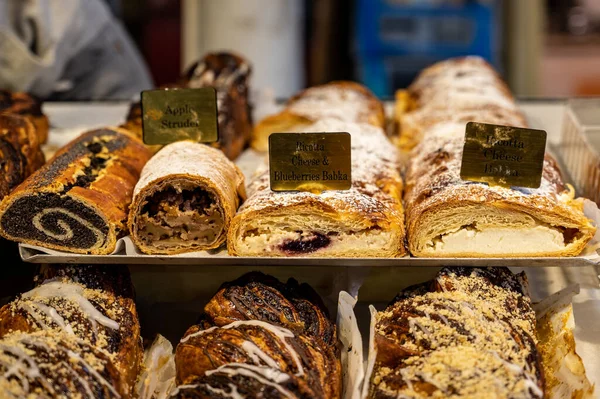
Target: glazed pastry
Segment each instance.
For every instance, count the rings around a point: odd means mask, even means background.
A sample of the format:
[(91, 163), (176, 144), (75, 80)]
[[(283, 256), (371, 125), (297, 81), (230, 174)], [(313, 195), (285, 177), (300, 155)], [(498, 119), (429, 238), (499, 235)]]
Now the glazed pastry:
[(190, 328), (178, 345), (175, 356), (178, 386), (172, 396), (180, 398), (217, 398), (240, 397), (290, 398), (339, 398), (341, 394), (341, 373), (334, 325), (329, 321), (320, 300), (311, 288), (291, 280), (284, 284), (272, 277), (257, 273), (250, 273), (233, 282), (225, 284), (205, 308), (205, 312), (199, 324)]
[(93, 254), (109, 254), (115, 249), (117, 239), (125, 233), (127, 214), (134, 188), (142, 168), (151, 155), (141, 142), (119, 128), (105, 128), (83, 134), (60, 150), (50, 161), (32, 175), (0, 203), (0, 234), (10, 240), (71, 252)]
[(171, 254), (211, 249), (219, 247), (226, 239), (228, 227), (241, 201), (245, 199), (244, 177), (238, 168), (220, 151), (203, 144), (188, 142), (177, 142), (166, 146), (147, 163), (135, 188), (133, 202), (130, 208), (128, 225), (132, 240), (142, 252), (149, 254)]
[(75, 265), (77, 266), (45, 266), (38, 278), (38, 286), (23, 294), (0, 309), (0, 339), (16, 331), (31, 333), (38, 331), (52, 331), (75, 337), (79, 340), (110, 355), (110, 361), (118, 371), (121, 379), (120, 385), (128, 392), (132, 390), (139, 372), (142, 355), (140, 328), (133, 296), (133, 288), (127, 267), (119, 266)]
[(572, 187), (568, 191), (563, 182), (556, 162), (547, 154), (544, 164), (541, 185), (538, 189), (524, 188), (508, 188), (461, 180), (460, 175), (464, 130), (460, 125), (441, 125), (428, 133), (427, 139), (414, 149), (406, 175), (405, 203), (409, 250), (414, 256), (433, 257), (512, 257), (535, 256), (577, 256), (594, 235), (596, 229), (583, 212), (583, 200), (574, 198)]
[(395, 122), (398, 133), (397, 142), (402, 150), (410, 150), (422, 140), (427, 131), (438, 123), (462, 123), (464, 127), (468, 121), (483, 122), (521, 127), (526, 127), (525, 118), (519, 110), (508, 88), (491, 66), (480, 57), (460, 57), (437, 63), (423, 70), (407, 90), (399, 90), (396, 94)]
[(228, 237), (228, 247), (230, 255), (243, 256), (310, 256), (357, 257), (395, 257), (404, 255), (404, 218), (401, 200), (402, 180), (399, 171), (399, 161), (397, 151), (387, 138), (382, 129), (371, 125), (350, 123), (330, 119), (322, 121), (308, 127), (303, 131), (324, 132), (347, 132), (351, 133), (352, 185), (348, 191), (325, 191), (319, 194), (308, 192), (275, 192), (270, 190), (268, 168), (259, 174), (249, 185), (249, 196), (232, 222)]
[(113, 366), (107, 353), (72, 335), (52, 330), (44, 330), (32, 333), (14, 332), (0, 339), (0, 396), (4, 398), (72, 398), (77, 397), (89, 399), (98, 398), (117, 399), (130, 397), (119, 371)]
[(251, 73), (251, 67), (248, 61), (238, 55), (225, 52), (207, 54), (198, 62), (189, 68), (184, 77), (183, 85), (188, 88), (214, 87), (216, 89), (218, 117), (219, 140), (213, 146), (222, 150), (229, 159), (235, 160), (246, 147), (252, 134), (252, 122), (249, 101), (249, 81)]
[(486, 397), (503, 398), (544, 398), (544, 386), (535, 333), (536, 321), (528, 294), (525, 274), (514, 275), (506, 268), (478, 269), (480, 268), (443, 268), (433, 281), (406, 289), (382, 312), (375, 316), (374, 344), (376, 355), (373, 372), (370, 379), (369, 398), (429, 398), (436, 397), (453, 399)]
[(4, 90), (0, 90), (0, 114), (14, 114), (19, 115), (29, 120), (33, 125), (38, 138), (38, 142), (42, 144), (46, 143), (49, 130), (49, 122), (47, 116), (42, 113), (42, 102), (30, 94), (21, 92), (12, 92)]
[(253, 132), (252, 146), (255, 150), (266, 152), (268, 148), (268, 138), (272, 132), (304, 132), (306, 128), (320, 120), (327, 119), (335, 119), (346, 122), (370, 124), (381, 128), (385, 128), (385, 117), (383, 105), (366, 87), (354, 82), (346, 81), (335, 81), (327, 84), (306, 89), (289, 99), (284, 110), (277, 114), (265, 118), (256, 125)]
[[(207, 54), (187, 70), (179, 83), (163, 86), (162, 89), (192, 88), (215, 87), (217, 99), (219, 141), (209, 144), (221, 150), (231, 160), (236, 159), (247, 146), (252, 133), (252, 122), (249, 101), (249, 81), (251, 73), (251, 67), (248, 61), (237, 55), (225, 52)], [(142, 110), (139, 102), (131, 105), (126, 121), (122, 126), (142, 138)], [(157, 151), (161, 146), (151, 146), (153, 151)]]
[[(317, 337), (328, 345), (335, 345), (337, 341), (335, 327), (331, 322), (325, 307), (317, 293), (308, 284), (300, 284), (292, 278), (285, 285), (273, 277), (257, 272), (249, 273), (234, 281), (224, 284), (204, 308), (205, 314), (215, 325), (222, 326), (239, 321), (258, 320), (272, 323), (291, 330), (301, 329), (302, 334), (313, 337)], [(263, 303), (269, 303), (269, 307), (259, 306)]]
[(21, 182), (44, 164), (44, 156), (39, 144), (35, 129), (28, 119), (16, 115), (0, 114), (0, 200), (10, 193)]

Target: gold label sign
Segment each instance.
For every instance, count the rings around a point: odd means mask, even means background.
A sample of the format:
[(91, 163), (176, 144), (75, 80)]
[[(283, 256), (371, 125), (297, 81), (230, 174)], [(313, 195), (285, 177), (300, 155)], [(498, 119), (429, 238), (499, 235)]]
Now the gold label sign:
[(460, 176), (464, 180), (483, 182), (493, 185), (499, 185), (507, 187), (514, 186), (536, 188), (540, 187), (547, 135), (545, 131), (472, 122), (469, 122), (466, 127), (465, 140)]
[(334, 133), (272, 133), (269, 138), (269, 152), (270, 186), (272, 191), (306, 191), (317, 193), (327, 190), (348, 190), (351, 186), (351, 138), (349, 133), (341, 132)]
[(216, 92), (214, 88), (157, 90), (143, 91), (141, 95), (143, 126), (143, 140), (146, 145), (163, 145), (182, 140), (191, 140), (197, 142), (216, 142), (218, 138)]

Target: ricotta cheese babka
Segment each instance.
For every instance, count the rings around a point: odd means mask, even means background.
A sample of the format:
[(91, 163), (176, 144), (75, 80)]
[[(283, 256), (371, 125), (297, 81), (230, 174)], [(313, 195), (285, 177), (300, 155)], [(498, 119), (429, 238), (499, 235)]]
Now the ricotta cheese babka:
[(413, 256), (434, 257), (511, 257), (534, 256), (576, 256), (582, 251), (595, 234), (596, 228), (583, 212), (583, 199), (575, 199), (572, 187), (565, 185), (556, 161), (547, 153), (545, 157), (540, 188), (506, 187), (462, 180), (460, 175), (464, 138), (464, 125), (455, 123), (439, 124), (427, 132), (426, 137), (412, 152), (406, 175), (405, 203), (409, 250)]
[(492, 67), (480, 57), (471, 56), (450, 59), (433, 65), (422, 71), (408, 88), (396, 91), (395, 121), (397, 132), (395, 139), (402, 150), (409, 151), (421, 141), (428, 130), (440, 122), (461, 123), (465, 126), (468, 121), (475, 121), (521, 127), (526, 127), (526, 120), (518, 108), (508, 88)]

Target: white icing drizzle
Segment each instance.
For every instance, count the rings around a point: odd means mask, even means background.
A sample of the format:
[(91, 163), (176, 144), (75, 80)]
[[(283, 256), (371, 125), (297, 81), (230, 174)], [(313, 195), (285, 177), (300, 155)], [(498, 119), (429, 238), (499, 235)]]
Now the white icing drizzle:
[[(255, 326), (263, 328), (269, 331), (277, 337), (286, 348), (293, 360), (298, 371), (295, 376), (304, 376), (304, 371), (301, 360), (297, 353), (293, 348), (286, 340), (286, 338), (292, 338), (296, 335), (288, 329), (270, 324), (266, 322), (257, 320), (249, 320), (247, 321), (236, 321), (222, 327), (212, 327), (205, 330), (201, 330), (191, 334), (181, 339), (182, 343), (186, 342), (193, 337), (214, 331), (214, 330), (219, 328), (226, 329), (230, 329), (245, 325)], [(247, 352), (252, 359), (256, 361), (252, 356), (263, 356), (268, 359), (268, 355), (256, 347), (263, 354), (261, 355), (256, 352), (251, 354), (252, 353)], [(265, 360), (261, 358), (262, 360), (269, 365)], [(273, 364), (277, 364), (272, 359)]]
[(230, 383), (228, 385), (230, 389), (230, 392), (226, 392), (225, 390), (212, 387), (211, 385), (206, 385), (206, 388), (212, 392), (225, 397), (235, 399), (244, 399), (244, 395), (243, 397), (238, 391), (236, 386)]
[[(40, 306), (40, 302), (35, 302), (35, 297), (48, 298), (62, 298), (75, 303), (79, 306), (82, 312), (90, 321), (95, 330), (97, 322), (104, 326), (115, 330), (119, 330), (119, 323), (102, 314), (94, 306), (84, 295), (84, 287), (71, 283), (55, 281), (51, 281), (41, 285), (28, 292), (23, 294), (22, 298), (31, 298), (36, 306)], [(72, 329), (58, 313), (53, 308), (47, 307), (46, 312), (53, 321), (67, 332), (73, 333)]]
[(280, 369), (279, 364), (275, 361), (261, 349), (252, 341), (244, 341), (241, 346), (241, 347), (250, 357), (257, 365), (261, 365), (260, 361), (264, 362), (268, 366), (273, 368)]
[(89, 397), (93, 399), (94, 395), (88, 382), (84, 379), (64, 361), (61, 361), (60, 364), (62, 364), (69, 373), (73, 375), (84, 389)]
[(239, 363), (233, 363), (218, 367), (217, 369), (205, 372), (206, 377), (216, 373), (222, 373), (232, 377), (236, 375), (240, 375), (254, 379), (260, 382), (261, 384), (273, 387), (286, 397), (291, 398), (295, 397), (290, 392), (283, 388), (280, 384), (289, 380), (290, 377), (286, 374), (271, 368)]
[(179, 394), (180, 390), (189, 389), (195, 389), (200, 385), (198, 384), (183, 384), (179, 386), (178, 386), (172, 391), (170, 395), (171, 397), (175, 396)]
[(26, 353), (22, 348), (15, 346), (11, 346), (0, 344), (0, 350), (13, 355), (18, 359), (15, 363), (11, 364), (4, 362), (3, 363), (7, 369), (3, 376), (5, 379), (13, 376), (17, 377), (21, 382), (22, 387), (25, 392), (29, 392), (29, 379), (33, 380), (41, 376), (38, 366), (34, 359)]
[(91, 375), (95, 377), (97, 381), (106, 386), (117, 398), (121, 397), (113, 386), (105, 379), (89, 364), (80, 356), (76, 353), (68, 349), (67, 353), (71, 358), (81, 363), (87, 370)]
[(74, 220), (86, 228), (93, 232), (96, 242), (88, 249), (94, 249), (100, 247), (104, 242), (106, 237), (105, 234), (94, 226), (88, 221), (75, 214), (72, 212), (62, 208), (46, 208), (34, 216), (32, 221), (35, 228), (46, 235), (57, 240), (63, 241), (72, 239), (74, 235), (74, 232), (66, 222), (62, 220), (57, 221), (58, 226), (63, 230), (63, 233), (55, 233), (43, 227), (42, 220), (43, 217), (50, 213), (57, 213), (65, 215)]

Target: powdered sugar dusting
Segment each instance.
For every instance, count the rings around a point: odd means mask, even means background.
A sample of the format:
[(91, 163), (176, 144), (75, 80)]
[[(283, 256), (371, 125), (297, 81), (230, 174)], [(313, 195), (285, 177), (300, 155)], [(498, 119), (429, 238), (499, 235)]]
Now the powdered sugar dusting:
[(249, 209), (257, 211), (267, 208), (276, 207), (288, 207), (313, 201), (334, 210), (348, 209), (352, 212), (359, 212), (372, 217), (383, 217), (387, 214), (391, 213), (398, 217), (399, 201), (384, 190), (383, 185), (392, 183), (400, 186), (399, 163), (397, 151), (387, 138), (382, 129), (371, 125), (351, 123), (333, 119), (318, 121), (304, 131), (309, 132), (347, 132), (351, 134), (352, 149), (351, 153), (352, 161), (352, 185), (349, 190), (341, 191), (326, 191), (320, 194), (315, 194), (307, 192), (274, 192), (270, 190), (268, 166), (264, 165), (260, 168), (248, 189), (249, 198), (244, 205), (240, 208), (240, 212)]
[(338, 119), (342, 121), (355, 122), (362, 121), (367, 122), (370, 115), (369, 103), (370, 99), (361, 93), (350, 88), (341, 87), (336, 85), (324, 85), (311, 88), (307, 90), (297, 99), (290, 102), (287, 107), (288, 110), (294, 113), (305, 117), (313, 121), (330, 118)]
[[(134, 190), (134, 203), (142, 190), (156, 181), (166, 176), (188, 174), (194, 176), (202, 176), (212, 181), (216, 187), (220, 187), (225, 192), (232, 192), (235, 198), (237, 188), (243, 179), (242, 175), (234, 164), (219, 150), (203, 144), (186, 141), (180, 141), (166, 146), (155, 155), (145, 166), (142, 171), (141, 176)], [(225, 189), (234, 185), (230, 191)]]

